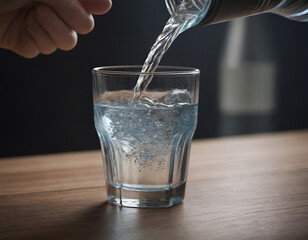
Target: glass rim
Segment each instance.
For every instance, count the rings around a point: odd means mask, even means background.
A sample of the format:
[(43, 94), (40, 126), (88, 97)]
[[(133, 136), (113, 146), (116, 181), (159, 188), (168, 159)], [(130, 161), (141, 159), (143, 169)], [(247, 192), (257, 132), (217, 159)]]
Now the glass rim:
[[(191, 67), (171, 66), (158, 66), (155, 72), (149, 73), (143, 73), (141, 72), (142, 66), (140, 65), (119, 65), (115, 66), (109, 66), (97, 67), (93, 68), (92, 72), (96, 74), (117, 75), (125, 75), (136, 76), (145, 75), (162, 76), (166, 76), (171, 75), (169, 76), (182, 75), (196, 75), (200, 74), (200, 70), (196, 68)], [(136, 69), (136, 68), (141, 70), (139, 71), (129, 71), (129, 69)], [(168, 70), (169, 71), (164, 71), (164, 70)]]

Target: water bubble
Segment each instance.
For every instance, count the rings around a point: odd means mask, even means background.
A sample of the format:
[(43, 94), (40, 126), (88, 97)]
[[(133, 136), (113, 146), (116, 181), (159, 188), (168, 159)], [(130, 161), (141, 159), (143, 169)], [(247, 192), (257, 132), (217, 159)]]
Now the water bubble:
[(165, 95), (163, 96), (158, 99), (158, 102), (161, 103), (168, 105), (173, 105), (179, 103), (191, 103), (192, 101), (190, 93), (185, 89), (175, 89), (170, 91)]

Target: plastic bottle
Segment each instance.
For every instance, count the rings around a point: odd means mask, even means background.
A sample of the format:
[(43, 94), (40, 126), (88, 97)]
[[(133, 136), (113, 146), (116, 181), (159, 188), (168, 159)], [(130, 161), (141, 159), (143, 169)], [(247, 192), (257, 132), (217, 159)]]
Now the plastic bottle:
[(308, 22), (308, 0), (165, 0), (168, 9), (171, 14), (173, 9), (184, 1), (190, 1), (199, 8), (203, 5), (209, 5), (209, 7), (205, 8), (207, 12), (203, 14), (203, 18), (198, 25), (207, 25), (232, 20), (238, 18), (250, 16), (258, 14), (270, 12), (286, 17), (290, 19), (299, 21)]

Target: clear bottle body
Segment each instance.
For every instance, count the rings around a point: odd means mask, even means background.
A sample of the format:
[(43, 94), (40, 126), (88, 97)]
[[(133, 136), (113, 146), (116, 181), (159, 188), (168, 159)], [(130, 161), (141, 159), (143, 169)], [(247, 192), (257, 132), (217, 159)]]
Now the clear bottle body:
[(201, 9), (203, 5), (208, 5), (210, 6), (204, 9), (205, 13), (202, 13), (204, 17), (200, 22), (199, 25), (206, 25), (218, 23), (240, 18), (269, 12), (277, 14), (286, 17), (290, 19), (299, 21), (308, 22), (308, 0), (165, 0), (168, 9), (171, 14), (176, 7), (184, 1), (196, 6)]

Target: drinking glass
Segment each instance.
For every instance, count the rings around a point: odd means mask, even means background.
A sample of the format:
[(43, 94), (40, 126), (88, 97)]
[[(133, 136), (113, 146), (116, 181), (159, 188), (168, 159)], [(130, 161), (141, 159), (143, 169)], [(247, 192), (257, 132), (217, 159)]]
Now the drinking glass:
[[(100, 139), (108, 199), (110, 203), (126, 207), (165, 208), (180, 203), (184, 198), (190, 152), (190, 145), (197, 123), (199, 76), (199, 70), (194, 68), (161, 66), (153, 73), (141, 73), (141, 66), (110, 66), (93, 68), (93, 88), (95, 128)], [(134, 88), (138, 78), (142, 75), (153, 78), (147, 88), (138, 99), (134, 99)]]

